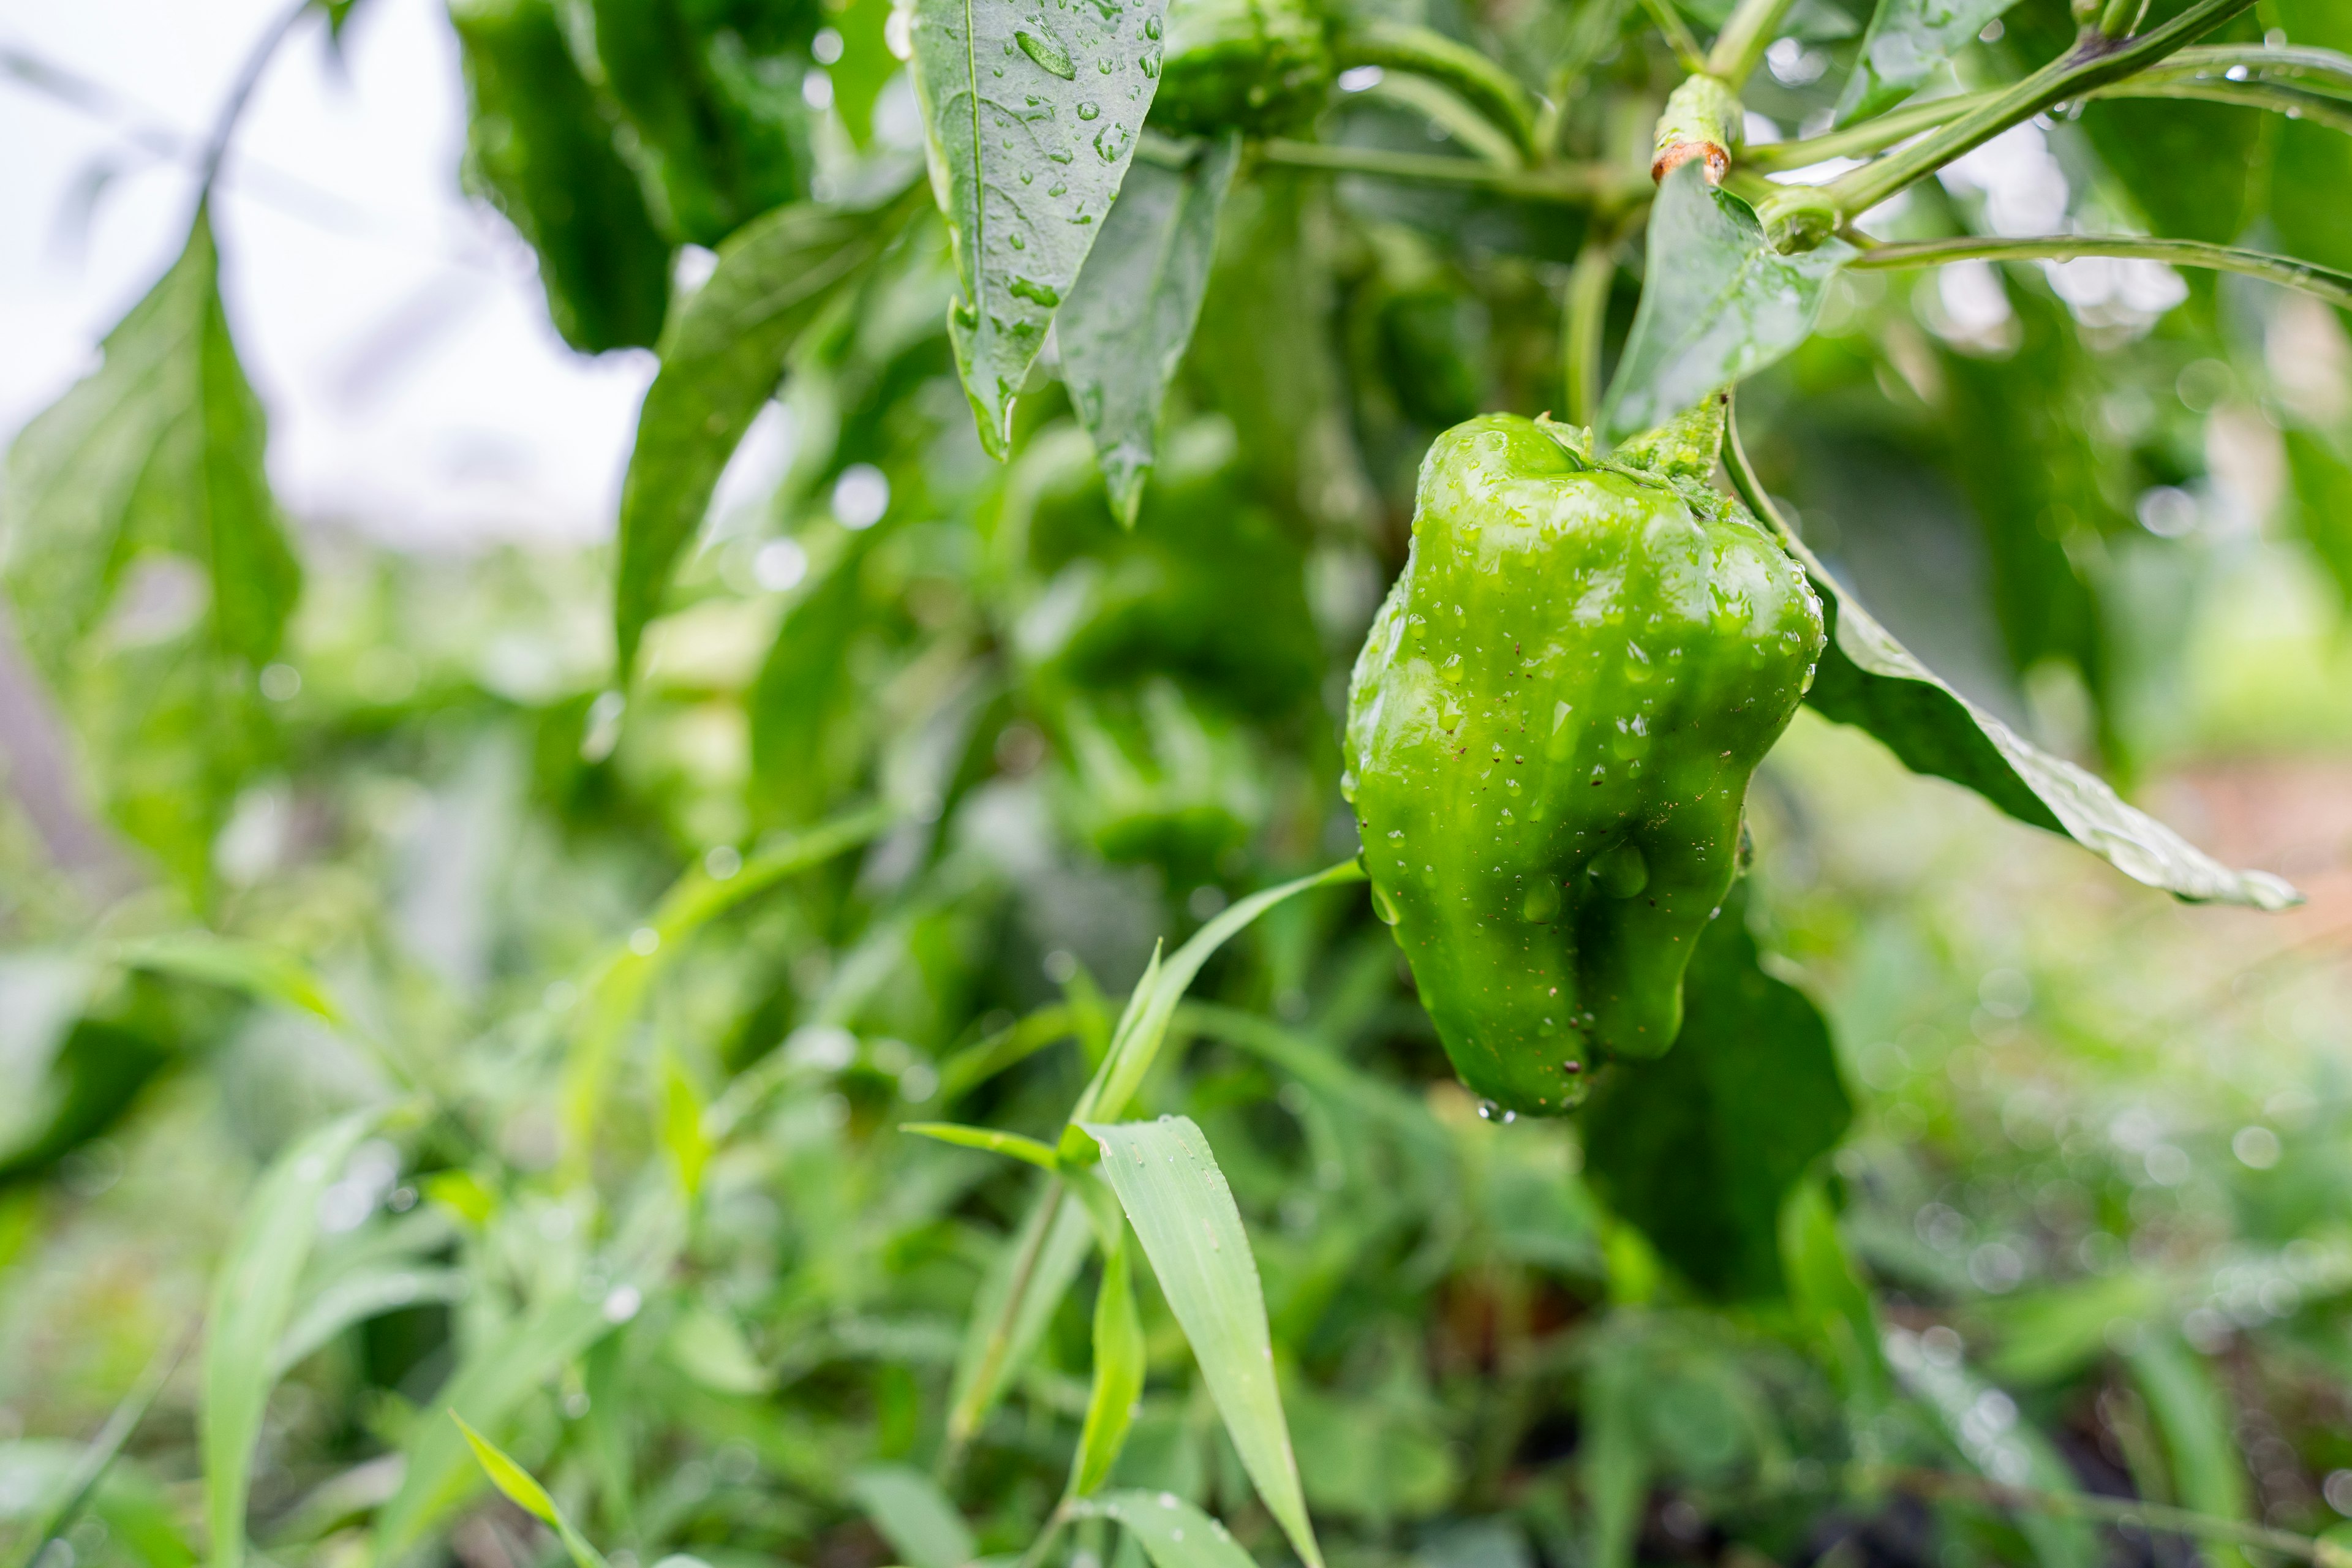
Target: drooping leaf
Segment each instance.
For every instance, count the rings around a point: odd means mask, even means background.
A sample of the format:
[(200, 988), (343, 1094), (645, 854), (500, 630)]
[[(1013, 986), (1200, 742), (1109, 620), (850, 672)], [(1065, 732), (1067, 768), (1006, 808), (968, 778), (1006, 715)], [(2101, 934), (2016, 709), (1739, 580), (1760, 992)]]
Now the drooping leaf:
[(995, 457), (1007, 451), (1013, 404), (1057, 310), (1074, 284), (1124, 178), (1157, 84), (1166, 0), (1141, 0), (1125, 6), (1061, 5), (1032, 12), (975, 0), (918, 0), (913, 7), (912, 72), (923, 110), (932, 187), (951, 235), (961, 292), (950, 315), (950, 334), (984, 446)]
[[(2176, 1502), (2200, 1514), (2239, 1522), (2250, 1521), (2250, 1476), (2233, 1434), (2231, 1405), (2204, 1361), (2168, 1327), (2147, 1326), (2133, 1336), (2122, 1358), (2162, 1440)], [(2246, 1558), (2235, 1549), (2215, 1542), (2200, 1548), (2209, 1568), (2246, 1568)]]
[(200, 898), (210, 886), (212, 844), (235, 794), (268, 749), (269, 727), (256, 689), (257, 673), (276, 653), (301, 583), (263, 472), (264, 416), (240, 366), (218, 291), (219, 260), (207, 210), (200, 207), (182, 256), (105, 339), (102, 364), (23, 431), (9, 453), (0, 570), (27, 652), (72, 714), (111, 818)]
[(449, 1417), (457, 1426), (474, 1457), (494, 1486), (509, 1500), (555, 1531), (577, 1568), (604, 1568), (606, 1559), (580, 1533), (535, 1478), (452, 1410)]
[(1822, 565), (1763, 495), (1734, 434), (1725, 452), (1737, 485), (1752, 508), (1769, 520), (1820, 595), (1830, 634), (1806, 702), (1827, 718), (1868, 731), (1911, 770), (1957, 782), (2022, 822), (2066, 835), (2136, 879), (2191, 901), (2219, 901), (2278, 910), (2299, 902), (2301, 896), (2281, 879), (2261, 871), (2231, 871), (2121, 798), (2103, 781), (2070, 762), (2046, 754), (1959, 694), (1896, 641)]
[(1825, 1022), (1804, 994), (1762, 972), (1745, 919), (1745, 884), (1738, 884), (1702, 935), (1684, 983), (1685, 1023), (1671, 1052), (1652, 1062), (1619, 1062), (1604, 1071), (1582, 1111), (1586, 1178), (1615, 1212), (1640, 1228), (1658, 1252), (1710, 1298), (1731, 1300), (1778, 1297), (1786, 1289), (1780, 1245), (1780, 1215), (1786, 1194), (1843, 1135), (1853, 1114)]
[[(1982, 1476), (1998, 1484), (2069, 1495), (2080, 1490), (2072, 1468), (2041, 1432), (2019, 1416), (2014, 1400), (1986, 1384), (1958, 1355), (1940, 1352), (1907, 1330), (1890, 1330), (1884, 1343), (1886, 1360), (1903, 1388), (1926, 1407), (1963, 1458)], [(2090, 1568), (2100, 1560), (2095, 1534), (2080, 1521), (2020, 1510), (2014, 1520), (2042, 1568)]]
[(256, 998), (308, 1013), (339, 1030), (348, 1026), (348, 1017), (320, 978), (292, 955), (261, 944), (204, 931), (190, 931), (139, 940), (112, 949), (113, 959), (129, 968), (148, 970), (239, 991)]
[(632, 144), (648, 188), (677, 239), (716, 247), (741, 226), (800, 197), (813, 160), (798, 82), (808, 63), (804, 49), (822, 13), (814, 5), (714, 6), (686, 0), (589, 0), (596, 57), (607, 89), (635, 132)]
[(1843, 125), (1872, 118), (1898, 104), (1927, 81), (1948, 57), (1973, 39), (1985, 26), (2008, 10), (2016, 0), (1880, 0), (1864, 33), (1861, 54), (1836, 105), (1836, 123)]
[(1854, 251), (1834, 237), (1812, 251), (1784, 257), (1771, 250), (1752, 209), (1739, 198), (1707, 185), (1696, 159), (1667, 175), (1650, 215), (1643, 289), (1633, 328), (1601, 409), (1602, 432), (1612, 443), (1659, 425), (1775, 361), (1804, 341), (1818, 318), (1828, 280)]
[(1215, 255), (1218, 222), (1239, 159), (1240, 137), (1232, 134), (1204, 142), (1181, 171), (1142, 161), (1133, 165), (1056, 320), (1064, 375), (1079, 419), (1094, 441), (1114, 510), (1131, 527), (1154, 459), (1159, 421), (1166, 391), (1191, 341)]
[(770, 214), (723, 244), (711, 277), (676, 313), (660, 346), (662, 367), (646, 395), (622, 490), (615, 586), (616, 683), (626, 688), (645, 626), (658, 611), (678, 562), (698, 528), (727, 461), (782, 375), (789, 350), (845, 280), (855, 277), (881, 247), (890, 226), (887, 213), (859, 213), (797, 205)]
[(1097, 1491), (1108, 1478), (1123, 1447), (1145, 1380), (1146, 1350), (1130, 1276), (1130, 1251), (1122, 1236), (1118, 1244), (1105, 1248), (1105, 1268), (1097, 1300), (1093, 1323), (1093, 1382), (1069, 1485), (1070, 1495), (1082, 1498)]
[(1154, 1568), (1251, 1568), (1254, 1559), (1235, 1542), (1223, 1523), (1169, 1491), (1118, 1490), (1105, 1493), (1072, 1510), (1078, 1516), (1108, 1519), (1119, 1524), (1140, 1544)]
[(386, 1313), (423, 1304), (456, 1302), (465, 1296), (470, 1285), (463, 1272), (452, 1268), (409, 1266), (388, 1266), (357, 1269), (329, 1283), (295, 1313), (272, 1353), (270, 1373), (273, 1378), (281, 1376), (347, 1329)]
[(1101, 1147), (1103, 1177), (1116, 1193), (1172, 1312), (1184, 1331), (1208, 1389), (1257, 1492), (1308, 1568), (1321, 1568), (1322, 1559), (1308, 1517), (1274, 1368), (1270, 1335), (1255, 1260), (1229, 1187), (1202, 1133), (1188, 1117), (1166, 1117), (1155, 1122), (1086, 1123), (1084, 1130)]
[(863, 1468), (850, 1479), (850, 1490), (873, 1523), (909, 1568), (961, 1568), (977, 1555), (977, 1545), (967, 1525), (930, 1476), (900, 1464)]
[(657, 229), (637, 178), (616, 147), (614, 129), (577, 66), (552, 0), (453, 0), (451, 16), (460, 45), (469, 98), (466, 183), (495, 204), (534, 248), (552, 321), (568, 344), (587, 353), (656, 342), (669, 302), (672, 247)]
[(372, 1110), (344, 1116), (299, 1139), (272, 1163), (250, 1198), (214, 1282), (206, 1320), (199, 1420), (206, 1518), (213, 1544), (211, 1562), (219, 1568), (236, 1568), (244, 1560), (246, 1514), (255, 1450), (268, 1398), (278, 1373), (278, 1352), (293, 1309), (298, 1283), (319, 1231), (317, 1214), (320, 1197), (378, 1118)]

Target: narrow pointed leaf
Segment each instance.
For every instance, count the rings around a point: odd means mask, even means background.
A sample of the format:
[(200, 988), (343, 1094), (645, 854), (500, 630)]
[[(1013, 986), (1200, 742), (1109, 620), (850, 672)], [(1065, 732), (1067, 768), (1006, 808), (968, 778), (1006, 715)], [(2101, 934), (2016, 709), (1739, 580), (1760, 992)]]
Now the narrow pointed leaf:
[(1039, 1141), (1002, 1130), (938, 1122), (901, 1123), (900, 1131), (953, 1145), (1001, 1153), (1051, 1172), (1058, 1168), (1059, 1162), (1053, 1147)]
[(2230, 869), (2120, 798), (2104, 780), (2038, 749), (1965, 698), (1913, 656), (1832, 576), (1782, 519), (1760, 489), (1735, 433), (1725, 447), (1727, 463), (1742, 497), (1779, 531), (1784, 545), (1801, 563), (1822, 602), (1829, 636), (1807, 703), (1827, 718), (1868, 731), (1911, 770), (1958, 783), (2021, 821), (2067, 836), (2136, 879), (2190, 901), (2218, 901), (2279, 910), (2301, 902), (2301, 895), (2284, 880), (2263, 871)]
[[(2198, 1513), (2239, 1522), (2250, 1522), (2249, 1473), (2233, 1435), (2231, 1405), (2203, 1359), (2168, 1328), (2147, 1327), (2136, 1336), (2122, 1358), (2162, 1438), (2173, 1486), (2175, 1502)], [(2247, 1558), (2232, 1547), (2211, 1542), (2201, 1548), (2208, 1568), (2246, 1568)]]
[(1322, 1559), (1307, 1515), (1276, 1376), (1265, 1304), (1255, 1258), (1230, 1189), (1202, 1133), (1189, 1118), (1171, 1117), (1153, 1122), (1085, 1125), (1102, 1151), (1102, 1174), (1116, 1193), (1194, 1356), (1232, 1440), (1259, 1495), (1308, 1568), (1322, 1568)]
[[(1989, 1400), (1995, 1391), (1966, 1364), (1953, 1358), (1931, 1354), (1914, 1332), (1894, 1329), (1884, 1342), (1886, 1360), (1904, 1389), (1928, 1409), (1963, 1458), (1983, 1477), (2000, 1485), (2068, 1495), (2081, 1490), (2069, 1465), (2033, 1426), (2014, 1416), (2015, 1403), (2004, 1394)], [(2095, 1535), (2082, 1522), (2021, 1510), (2015, 1520), (2042, 1568), (2089, 1568), (2099, 1560)], [(1989, 1419), (1985, 1412), (2004, 1408), (2012, 1413), (2007, 1420)]]
[(877, 1528), (909, 1568), (961, 1568), (977, 1555), (977, 1547), (970, 1529), (935, 1481), (921, 1472), (901, 1465), (880, 1465), (861, 1469), (851, 1478), (849, 1489)]
[(1171, 1492), (1110, 1491), (1072, 1510), (1080, 1517), (1104, 1518), (1118, 1523), (1140, 1544), (1154, 1568), (1254, 1568), (1254, 1559), (1241, 1548), (1220, 1521)]
[(472, 1454), (494, 1486), (507, 1498), (556, 1531), (577, 1568), (604, 1568), (606, 1559), (575, 1529), (538, 1480), (452, 1410), (450, 1417), (459, 1428)]
[(1612, 443), (1664, 423), (1675, 416), (1774, 362), (1803, 342), (1819, 316), (1828, 279), (1855, 253), (1844, 241), (1832, 238), (1811, 252), (1782, 257), (1769, 247), (1752, 209), (1738, 198), (1705, 184), (1699, 161), (1678, 167), (1662, 184), (1649, 221), (1643, 289), (1627, 344), (1603, 405), (1601, 423)]
[(466, 1295), (469, 1284), (463, 1271), (442, 1268), (389, 1267), (363, 1268), (332, 1281), (297, 1311), (272, 1355), (271, 1376), (281, 1376), (349, 1328), (389, 1312), (422, 1304), (456, 1302)]
[(1157, 431), (1165, 395), (1192, 336), (1214, 258), (1218, 222), (1240, 156), (1238, 133), (1204, 142), (1181, 171), (1141, 161), (1131, 168), (1092, 250), (1056, 320), (1063, 374), (1080, 421), (1093, 441), (1115, 511), (1132, 527), (1155, 456)]
[(1125, 175), (1157, 84), (1166, 0), (1144, 0), (1124, 6), (1071, 5), (1032, 10), (978, 0), (914, 0), (912, 73), (923, 110), (932, 188), (950, 227), (961, 291), (949, 316), (951, 341), (984, 446), (999, 458), (1008, 449), (1013, 405), (1056, 310), (1076, 282)]
[(1130, 1249), (1122, 1242), (1107, 1249), (1105, 1268), (1093, 1318), (1093, 1383), (1069, 1489), (1073, 1496), (1085, 1497), (1097, 1490), (1108, 1479), (1120, 1453), (1143, 1388), (1146, 1368), (1145, 1345), (1130, 1276)]
[(318, 1203), (378, 1115), (371, 1110), (346, 1115), (300, 1138), (272, 1163), (249, 1201), (215, 1281), (206, 1322), (199, 1423), (205, 1507), (215, 1568), (237, 1568), (245, 1554), (245, 1521), (256, 1443), (278, 1368), (277, 1352), (293, 1308), (297, 1285), (319, 1232)]
[(646, 625), (657, 614), (678, 563), (699, 528), (720, 475), (742, 437), (780, 381), (792, 346), (843, 285), (876, 255), (890, 229), (887, 213), (845, 212), (802, 204), (779, 209), (747, 226), (719, 247), (718, 264), (706, 283), (675, 312), (660, 345), (661, 369), (646, 393), (623, 489), (614, 595), (617, 685), (625, 690)]
[(1865, 31), (1859, 59), (1837, 102), (1837, 123), (1842, 126), (1872, 118), (1900, 103), (1924, 84), (1948, 56), (1972, 40), (1986, 25), (2008, 10), (2016, 0), (1881, 0)]
[(319, 977), (297, 959), (277, 948), (203, 931), (188, 931), (129, 942), (112, 951), (113, 959), (126, 967), (147, 970), (243, 992), (257, 1000), (271, 1002), (310, 1014), (334, 1028), (346, 1028), (350, 1020)]

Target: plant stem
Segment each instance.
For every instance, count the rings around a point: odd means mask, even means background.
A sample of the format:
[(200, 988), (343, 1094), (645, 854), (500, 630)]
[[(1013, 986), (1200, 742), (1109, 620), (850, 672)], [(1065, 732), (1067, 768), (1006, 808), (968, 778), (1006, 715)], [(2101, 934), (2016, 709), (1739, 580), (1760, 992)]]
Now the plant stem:
[[(1066, 1190), (1064, 1179), (1049, 1175), (1039, 1200), (1041, 1212), (1014, 1266), (998, 1321), (992, 1325), (973, 1388), (987, 1390), (1000, 1373), (1030, 1279), (1051, 1236)], [(951, 1412), (944, 1447), (938, 1467), (941, 1478), (950, 1478), (957, 1472), (978, 1423), (979, 1412), (960, 1408)]]
[(2088, 256), (2147, 258), (2253, 277), (2306, 292), (2342, 308), (2352, 308), (2352, 274), (2290, 258), (2187, 239), (2127, 237), (2057, 236), (2028, 238), (1976, 237), (1873, 245), (1846, 265), (1853, 270), (1884, 270), (1937, 265), (1963, 259), (2011, 260), (2050, 259), (2064, 260)]
[(1589, 426), (1596, 415), (1600, 399), (1603, 330), (1606, 308), (1615, 272), (1616, 232), (1601, 232), (1598, 224), (1578, 255), (1566, 291), (1563, 349), (1565, 418), (1571, 425)]
[(200, 166), (198, 205), (206, 203), (223, 163), (233, 132), (268, 64), (295, 25), (313, 8), (313, 0), (298, 0), (263, 33), (245, 62), (216, 120)]
[[(2322, 100), (2352, 100), (2352, 58), (2325, 49), (2288, 47), (2223, 45), (2185, 47), (2158, 66), (2081, 96), (2092, 99), (2192, 98), (2284, 111), (2291, 108), (2320, 123), (2337, 125), (2336, 112)], [(1869, 154), (1950, 121), (1996, 99), (1998, 89), (1955, 95), (1903, 107), (1863, 123), (1821, 136), (1751, 148), (1738, 160), (1743, 167), (1767, 172), (1805, 167), (1832, 159)], [(2293, 101), (2274, 95), (2282, 91), (2296, 95)]]
[(1276, 139), (1257, 143), (1256, 155), (1266, 163), (1423, 183), (1486, 188), (1522, 200), (1544, 201), (1614, 210), (1642, 200), (1646, 195), (1647, 181), (1633, 182), (1619, 172), (1599, 163), (1552, 164), (1538, 170), (1517, 170), (1470, 159)]
[(1706, 56), (1706, 72), (1723, 80), (1737, 92), (1758, 67), (1794, 0), (1740, 0)]
[(1700, 74), (1706, 70), (1706, 57), (1696, 37), (1673, 6), (1672, 0), (1643, 0), (1643, 5), (1658, 26), (1684, 70), (1691, 74)]
[(1908, 146), (1821, 186), (1819, 194), (1847, 217), (1861, 214), (2007, 129), (2057, 103), (2083, 96), (2146, 68), (2252, 6), (2256, 0), (2200, 0), (2156, 30), (2121, 43), (2088, 32), (2064, 55), (2030, 76), (1980, 101), (1951, 121)]
[(1339, 65), (1370, 65), (1422, 77), (1451, 89), (1494, 126), (1504, 132), (1524, 159), (1533, 161), (1538, 156), (1534, 107), (1520, 84), (1484, 54), (1423, 26), (1388, 21), (1372, 21), (1346, 31), (1335, 44)]

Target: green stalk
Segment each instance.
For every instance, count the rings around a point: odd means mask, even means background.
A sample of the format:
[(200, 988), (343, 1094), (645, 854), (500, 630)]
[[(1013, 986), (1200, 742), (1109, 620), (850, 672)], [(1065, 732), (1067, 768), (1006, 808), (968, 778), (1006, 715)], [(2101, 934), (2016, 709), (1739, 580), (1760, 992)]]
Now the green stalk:
[(1342, 174), (1359, 174), (1409, 182), (1486, 188), (1518, 199), (1617, 210), (1642, 200), (1646, 195), (1647, 181), (1632, 181), (1618, 171), (1596, 163), (1556, 164), (1535, 170), (1512, 169), (1478, 160), (1276, 139), (1256, 144), (1256, 155), (1262, 163)]
[(1378, 20), (1348, 29), (1334, 45), (1339, 65), (1370, 65), (1426, 79), (1451, 89), (1509, 138), (1523, 158), (1531, 163), (1538, 157), (1535, 110), (1525, 89), (1486, 55), (1425, 26)]
[(1594, 232), (1579, 253), (1566, 290), (1563, 351), (1565, 414), (1568, 424), (1591, 426), (1600, 404), (1602, 342), (1606, 307), (1615, 272), (1616, 234)]
[(1835, 158), (1860, 156), (1878, 152), (1926, 131), (1943, 125), (1993, 98), (1992, 92), (1964, 93), (1909, 105), (1854, 126), (1805, 140), (1768, 144), (1750, 149), (1738, 161), (1743, 167), (1767, 172), (1802, 168)]
[(1785, 251), (1814, 248), (1835, 228), (2013, 125), (2060, 102), (2077, 98), (2137, 72), (2253, 6), (2255, 0), (2200, 0), (2155, 31), (2121, 42), (2086, 32), (2066, 54), (1905, 148), (1819, 187), (1789, 187), (1759, 213), (1776, 247)]
[(1706, 68), (1705, 55), (1696, 39), (1669, 0), (1642, 0), (1644, 5), (1659, 26), (1682, 68), (1688, 74), (1703, 74)]
[(2314, 295), (2341, 308), (2352, 309), (2352, 274), (2285, 257), (2187, 239), (2127, 237), (2056, 236), (2032, 238), (1969, 237), (1872, 246), (1847, 264), (1849, 270), (1885, 270), (1932, 266), (1962, 259), (2011, 260), (2047, 259), (2066, 260), (2086, 256), (2137, 258), (2253, 277)]
[(1740, 0), (1706, 56), (1706, 72), (1724, 81), (1735, 90), (1741, 87), (1761, 61), (1794, 0)]

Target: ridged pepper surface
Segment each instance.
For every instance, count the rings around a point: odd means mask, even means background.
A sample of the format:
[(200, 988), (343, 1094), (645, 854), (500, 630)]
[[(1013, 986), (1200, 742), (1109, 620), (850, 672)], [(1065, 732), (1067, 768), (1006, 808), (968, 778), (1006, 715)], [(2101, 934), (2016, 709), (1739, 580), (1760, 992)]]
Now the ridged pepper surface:
[(1553, 1115), (1575, 1105), (1597, 1061), (1664, 1053), (1680, 1030), (1683, 972), (1737, 873), (1748, 781), (1807, 690), (1824, 638), (1821, 607), (1798, 565), (1732, 500), (1709, 487), (1723, 417), (1714, 404), (1597, 462), (1581, 430), (1507, 415), (1475, 417), (1440, 437), (1423, 462), (1409, 561), (1376, 618), (1354, 669), (1346, 736), (1347, 789), (1358, 818), (1376, 908), (1392, 926), (1446, 1049), (1465, 1083), (1505, 1110)]

